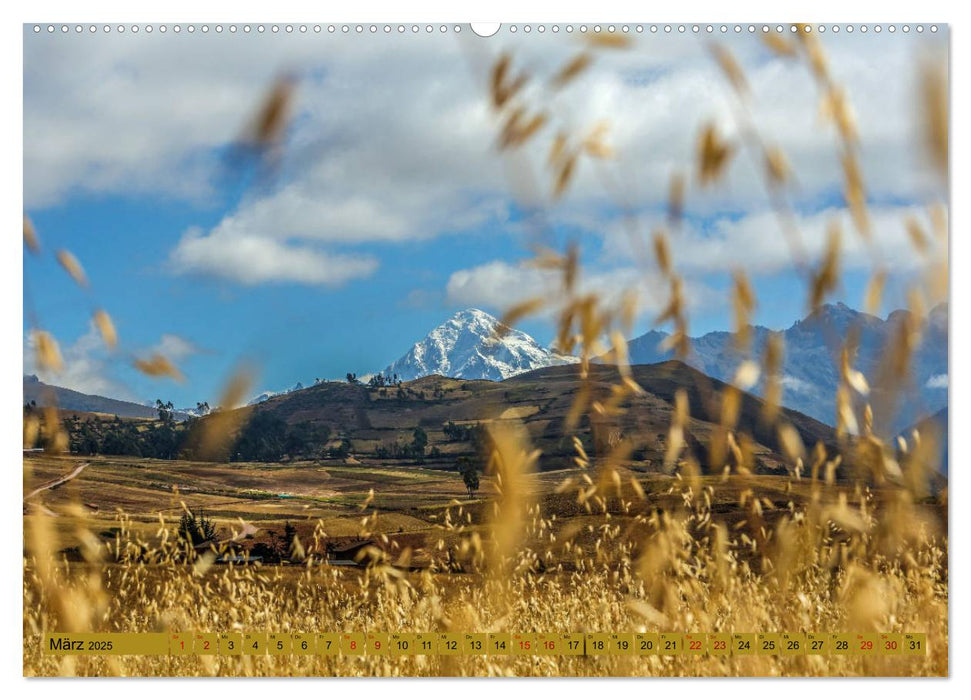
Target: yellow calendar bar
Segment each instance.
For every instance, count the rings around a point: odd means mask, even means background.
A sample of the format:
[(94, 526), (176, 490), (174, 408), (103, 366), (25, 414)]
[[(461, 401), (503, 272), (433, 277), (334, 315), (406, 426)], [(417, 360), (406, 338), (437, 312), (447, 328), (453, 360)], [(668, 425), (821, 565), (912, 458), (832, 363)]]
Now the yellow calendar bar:
[(659, 633), (636, 633), (634, 636), (634, 653), (637, 655), (655, 655), (659, 653), (660, 637)]
[(340, 644), (339, 646), (341, 655), (356, 656), (363, 656), (366, 652), (366, 636), (362, 633), (346, 633), (340, 635)]
[(460, 633), (441, 633), (438, 639), (438, 653), (441, 655), (452, 656), (456, 656), (465, 654), (465, 642), (464, 635)]
[(267, 635), (267, 650), (270, 655), (287, 655), (291, 653), (292, 649), (292, 635), (287, 633), (271, 633)]
[(537, 643), (536, 634), (524, 633), (511, 634), (512, 654), (519, 656), (528, 656), (537, 654)]
[(392, 656), (409, 656), (415, 653), (415, 633), (391, 633), (388, 638), (389, 654)]
[(316, 639), (314, 635), (306, 633), (292, 633), (291, 653), (298, 655), (312, 655), (316, 653)]
[(673, 656), (683, 654), (684, 644), (684, 635), (679, 633), (660, 633), (659, 638), (659, 654)]
[(218, 648), (218, 636), (214, 633), (195, 633), (193, 636), (193, 653), (196, 655), (213, 655), (217, 654)]
[(390, 652), (390, 637), (388, 633), (370, 632), (366, 636), (366, 651), (367, 655), (376, 656), (388, 656)]
[(243, 655), (264, 655), (267, 653), (268, 635), (261, 632), (245, 632), (243, 635)]
[(706, 654), (707, 650), (707, 635), (700, 633), (686, 633), (683, 637), (683, 653), (687, 655), (692, 655), (697, 656)]
[(242, 648), (243, 638), (241, 633), (221, 633), (217, 635), (217, 654), (222, 655), (237, 656), (242, 655)]
[(831, 635), (816, 633), (806, 633), (806, 653), (810, 655), (827, 655), (832, 653), (832, 640)]
[(489, 635), (482, 633), (467, 633), (462, 635), (465, 653), (471, 655), (485, 655), (488, 651), (488, 639)]
[(903, 636), (903, 644), (902, 653), (910, 655), (925, 655), (927, 652), (927, 642), (925, 633), (905, 633)]
[(789, 656), (802, 655), (806, 655), (807, 636), (803, 633), (787, 633), (781, 633), (781, 654)]
[(340, 635), (336, 633), (318, 633), (316, 636), (316, 654), (332, 656), (340, 653)]
[(714, 656), (729, 656), (732, 652), (732, 635), (728, 633), (711, 633), (707, 635), (708, 654)]
[(170, 651), (168, 635), (164, 633), (102, 633), (98, 634), (49, 634), (42, 638), (43, 650), (47, 653), (58, 655), (168, 655)]
[(420, 655), (460, 656), (479, 655), (520, 656), (662, 656), (829, 655), (866, 656), (927, 655), (927, 635), (923, 633), (719, 632), (642, 632), (538, 633), (516, 632), (473, 633), (463, 632), (391, 633), (378, 631), (333, 633), (289, 632), (266, 632), (250, 630), (242, 632), (218, 632), (48, 634), (40, 637), (44, 653), (59, 655), (110, 655), (233, 656), (246, 655), (397, 656)]
[(507, 633), (488, 633), (488, 654), (503, 655), (510, 654), (512, 649), (512, 642), (511, 635)]

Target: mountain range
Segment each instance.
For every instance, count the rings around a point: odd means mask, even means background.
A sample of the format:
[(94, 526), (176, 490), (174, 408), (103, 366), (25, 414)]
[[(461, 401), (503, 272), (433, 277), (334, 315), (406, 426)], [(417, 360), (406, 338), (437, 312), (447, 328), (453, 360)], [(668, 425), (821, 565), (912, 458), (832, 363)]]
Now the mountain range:
[[(886, 395), (890, 384), (901, 378), (881, 370), (881, 360), (910, 312), (897, 310), (884, 319), (857, 311), (841, 303), (825, 305), (781, 332), (784, 343), (784, 359), (782, 367), (783, 404), (830, 425), (835, 425), (835, 398), (840, 379), (840, 356), (843, 343), (854, 329), (859, 333), (859, 342), (852, 366), (863, 373), (870, 383), (873, 405), (878, 405), (878, 397)], [(909, 364), (910, 373), (890, 417), (886, 421), (887, 431), (898, 431), (948, 406), (948, 312), (946, 304), (933, 308), (919, 326), (921, 340)], [(723, 381), (731, 381), (742, 358), (734, 345), (734, 334), (726, 332), (711, 332), (691, 340), (691, 353), (685, 362), (706, 374)], [(628, 349), (631, 364), (651, 364), (671, 359), (672, 353), (661, 348), (667, 333), (652, 331), (630, 341)], [(771, 331), (763, 326), (751, 326), (750, 331), (757, 357), (761, 354)], [(765, 386), (761, 383), (752, 390), (760, 395)]]
[[(886, 395), (889, 381), (897, 379), (880, 370), (882, 357), (909, 312), (896, 310), (885, 319), (857, 311), (841, 303), (826, 305), (781, 332), (785, 353), (782, 367), (783, 405), (831, 426), (835, 424), (835, 395), (840, 379), (839, 358), (844, 339), (856, 328), (860, 343), (851, 364), (869, 379), (874, 406)], [(484, 311), (475, 308), (459, 311), (420, 340), (405, 354), (379, 373), (389, 380), (409, 381), (432, 375), (470, 380), (502, 381), (530, 371), (576, 363), (578, 359), (544, 347), (526, 333), (508, 327), (496, 334), (501, 322)], [(948, 313), (946, 304), (934, 308), (920, 324), (921, 341), (909, 365), (911, 375), (883, 432), (901, 431), (948, 406)], [(52, 397), (64, 409), (115, 414), (124, 417), (154, 418), (156, 414), (154, 407), (47, 386), (31, 375), (24, 377), (24, 400), (44, 405)], [(693, 338), (687, 364), (715, 379), (730, 383), (742, 359), (730, 332), (718, 331)], [(656, 364), (673, 358), (671, 352), (662, 348), (667, 333), (652, 331), (628, 341), (628, 353), (632, 365)], [(762, 326), (750, 327), (755, 356), (760, 355), (772, 330)], [(266, 391), (248, 401), (250, 406), (305, 389), (300, 382), (285, 391)], [(765, 385), (761, 381), (751, 391), (761, 396)], [(178, 411), (179, 418), (195, 414), (195, 410)]]

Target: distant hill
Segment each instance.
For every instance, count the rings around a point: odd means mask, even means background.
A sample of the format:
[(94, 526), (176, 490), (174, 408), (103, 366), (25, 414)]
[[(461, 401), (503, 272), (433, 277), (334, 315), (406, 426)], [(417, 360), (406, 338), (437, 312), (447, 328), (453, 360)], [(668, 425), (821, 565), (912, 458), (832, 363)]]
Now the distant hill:
[(559, 354), (541, 346), (529, 335), (511, 328), (500, 337), (496, 337), (495, 331), (501, 323), (494, 317), (479, 309), (467, 309), (457, 313), (418, 342), (402, 357), (380, 372), (389, 380), (395, 376), (404, 381), (432, 375), (469, 379), (503, 380), (520, 373), (539, 368), (578, 362), (577, 358)]
[(136, 403), (95, 395), (91, 395), (41, 382), (35, 375), (24, 375), (23, 380), (24, 403), (35, 402), (39, 406), (48, 406), (53, 405), (65, 411), (76, 411), (107, 414), (127, 418), (158, 418), (155, 408)]
[[(874, 392), (874, 401), (883, 394), (880, 377), (880, 362), (887, 343), (909, 312), (897, 310), (884, 319), (854, 310), (842, 303), (826, 305), (782, 332), (785, 348), (783, 371), (783, 404), (830, 425), (835, 424), (835, 396), (840, 377), (839, 362), (841, 346), (853, 328), (859, 331), (859, 349), (852, 365), (866, 375)], [(878, 425), (883, 420), (888, 434), (913, 424), (922, 416), (931, 414), (948, 405), (948, 312), (945, 304), (931, 310), (922, 326), (922, 340), (910, 364), (912, 375), (892, 417), (877, 415)], [(686, 362), (708, 375), (726, 381), (731, 381), (741, 359), (733, 344), (733, 335), (728, 332), (712, 332), (691, 340), (692, 351)], [(672, 353), (658, 348), (668, 335), (656, 330), (629, 341), (630, 363), (651, 364), (671, 359)], [(755, 350), (760, 354), (771, 331), (760, 325), (751, 328)], [(761, 383), (754, 391), (761, 393)]]
[[(371, 387), (360, 384), (327, 382), (272, 398), (242, 410), (252, 411), (252, 425), (263, 415), (263, 424), (284, 423), (293, 431), (325, 433), (331, 442), (349, 440), (351, 454), (365, 461), (394, 451), (394, 446), (411, 442), (414, 429), (420, 428), (427, 434), (430, 464), (439, 461), (453, 467), (457, 456), (475, 453), (473, 429), (479, 422), (514, 417), (522, 419), (534, 445), (542, 450), (541, 468), (546, 470), (570, 467), (575, 454), (571, 436), (564, 434), (564, 421), (580, 388), (579, 368), (574, 365), (541, 368), (498, 382), (429, 376), (392, 387)], [(619, 423), (620, 435), (595, 437), (588, 420), (582, 421), (576, 432), (593, 455), (597, 440), (628, 437), (636, 443), (632, 459), (646, 469), (656, 469), (663, 459), (676, 391), (683, 388), (688, 394), (691, 416), (685, 439), (694, 456), (705, 465), (711, 437), (717, 425), (718, 407), (706, 403), (713, 392), (721, 391), (726, 385), (682, 363), (673, 361), (632, 368), (634, 379), (646, 390), (644, 395), (632, 397)], [(763, 402), (757, 397), (743, 393), (738, 428), (758, 441), (755, 450), (759, 471), (772, 474), (785, 470), (776, 430), (761, 421)], [(809, 448), (819, 441), (830, 447), (835, 445), (834, 429), (795, 411), (783, 410), (784, 418), (793, 425)], [(591, 366), (590, 380), (595, 396), (603, 401), (619, 378), (615, 366)]]

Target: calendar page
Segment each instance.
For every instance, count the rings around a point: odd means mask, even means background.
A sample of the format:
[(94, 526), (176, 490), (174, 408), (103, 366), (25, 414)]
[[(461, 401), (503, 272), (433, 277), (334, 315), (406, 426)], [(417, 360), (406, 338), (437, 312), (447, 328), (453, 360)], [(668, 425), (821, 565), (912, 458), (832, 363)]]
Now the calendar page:
[(357, 23), (102, 23), (23, 24), (23, 676), (424, 676), (650, 677), (948, 676), (949, 27), (945, 24)]

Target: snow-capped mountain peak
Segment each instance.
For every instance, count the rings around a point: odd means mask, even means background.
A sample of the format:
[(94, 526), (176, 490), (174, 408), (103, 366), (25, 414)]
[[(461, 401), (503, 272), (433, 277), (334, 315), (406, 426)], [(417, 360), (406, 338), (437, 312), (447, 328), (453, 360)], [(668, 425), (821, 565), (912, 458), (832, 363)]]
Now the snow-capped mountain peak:
[(385, 369), (382, 374), (389, 378), (397, 377), (405, 381), (433, 374), (466, 379), (485, 379), (497, 381), (538, 368), (575, 362), (577, 358), (558, 354), (541, 346), (530, 336), (520, 331), (510, 328), (499, 338), (494, 331), (501, 324), (495, 317), (479, 309), (471, 308), (456, 313), (413, 346), (409, 352)]

